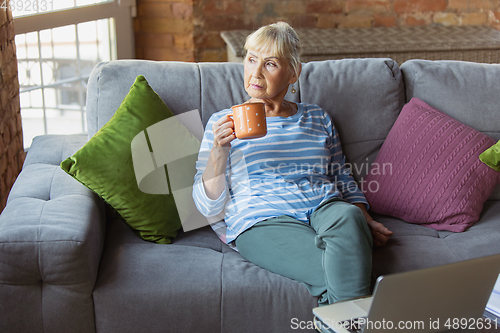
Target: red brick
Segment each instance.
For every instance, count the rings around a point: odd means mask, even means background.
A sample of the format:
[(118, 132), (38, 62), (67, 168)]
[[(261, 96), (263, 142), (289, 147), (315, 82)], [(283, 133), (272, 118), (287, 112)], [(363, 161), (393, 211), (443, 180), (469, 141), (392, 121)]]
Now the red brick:
[[(9, 61), (9, 62), (6, 66), (2, 66), (2, 75), (4, 83), (4, 85), (8, 83), (12, 82), (13, 79), (17, 77), (18, 73), (17, 65), (17, 61)], [(15, 58), (12, 59), (15, 60)]]
[(174, 45), (176, 48), (183, 49), (187, 49), (194, 50), (194, 39), (192, 34), (179, 34), (174, 36)]
[(9, 22), (13, 20), (13, 18), (12, 11), (8, 10), (10, 11), (6, 11), (7, 15), (7, 19)]
[[(3, 9), (5, 8), (0, 8), (0, 25), (2, 25), (7, 22), (9, 22), (8, 13), (6, 13), (11, 11), (7, 10)], [(2, 2), (4, 1), (0, 2), (0, 3), (4, 3)], [(8, 3), (7, 6), (8, 8)]]
[(143, 49), (136, 46), (135, 49), (135, 58), (138, 59), (145, 59), (144, 55), (143, 54)]
[(219, 32), (211, 32), (209, 33), (205, 33), (201, 35), (196, 36), (194, 39), (195, 46), (197, 49), (214, 48), (225, 48), (226, 44), (225, 43), (221, 37)]
[(448, 7), (448, 9), (457, 10), (467, 10), (469, 7), (469, 1), (471, 0), (449, 0)]
[(298, 28), (316, 28), (318, 20), (317, 16), (313, 15), (298, 15), (293, 18), (292, 17), (291, 23), (293, 27)]
[(375, 15), (374, 18), (373, 26), (376, 27), (392, 27), (397, 26), (397, 22), (398, 18), (397, 16), (391, 16)]
[(1, 156), (0, 161), (0, 178), (6, 172), (8, 165), (8, 161), (6, 157), (7, 156)]
[(469, 0), (469, 9), (472, 10), (488, 10), (498, 8), (500, 7), (500, 3), (497, 2), (499, 1), (487, 0)]
[(15, 71), (14, 76), (10, 81), (7, 86), (7, 88), (9, 92), (9, 104), (11, 104), (14, 97), (19, 94), (18, 83), (17, 77), (17, 73)]
[(444, 26), (448, 26), (459, 25), (460, 23), (460, 19), (457, 15), (456, 13), (451, 13), (439, 12), (441, 13), (436, 13), (433, 17), (433, 23), (439, 24)]
[[(13, 160), (18, 154), (21, 150), (21, 148), (16, 142), (16, 140), (11, 140), (8, 147), (7, 148), (7, 153), (6, 155), (9, 162)], [(16, 171), (15, 169), (14, 171)]]
[(15, 180), (20, 170), (20, 162), (21, 153), (25, 154), (22, 143), (22, 122), (20, 117), (18, 73), (14, 39), (15, 34), (14, 27), (12, 20), (5, 12), (0, 15), (0, 38), (1, 42), (0, 61), (1, 78), (0, 83), (0, 155), (0, 204), (2, 209), (11, 187)]
[(274, 9), (277, 14), (293, 14), (304, 13), (306, 10), (306, 2), (302, 0), (292, 0), (284, 2), (286, 1), (275, 2), (274, 5)]
[(206, 3), (203, 9), (204, 16), (232, 15), (243, 14), (244, 12), (244, 6), (242, 2), (228, 1), (211, 1)]
[[(23, 152), (22, 150), (19, 154), (19, 170), (22, 170), (23, 165), (25, 161), (26, 156), (26, 152), (25, 152), (23, 147)], [(21, 143), (23, 143), (22, 135), (21, 137), (20, 135)]]
[(355, 13), (360, 12), (370, 14), (374, 14), (389, 13), (392, 9), (391, 2), (387, 0), (347, 0), (346, 7), (346, 13), (350, 14), (351, 13)]
[(205, 17), (204, 24), (204, 31), (218, 31), (218, 32), (226, 30), (245, 29), (253, 29), (251, 22), (245, 22), (242, 18), (235, 16), (211, 16), (209, 17)]
[(204, 62), (222, 62), (227, 61), (227, 53), (223, 50), (203, 50), (199, 55), (197, 61)]
[(0, 44), (4, 49), (6, 46), (6, 44), (8, 40), (8, 31), (5, 27), (5, 25), (2, 25), (1, 29), (0, 27)]
[(373, 26), (373, 22), (374, 20), (373, 16), (369, 15), (351, 15), (344, 17), (341, 21), (339, 25), (339, 28), (368, 28)]
[(431, 22), (431, 16), (429, 15), (419, 14), (417, 14), (413, 15), (408, 15), (405, 22), (407, 26), (416, 26), (429, 25)]
[(172, 4), (172, 13), (173, 17), (178, 18), (186, 19), (192, 17), (193, 15), (193, 6), (189, 4), (183, 3), (177, 3), (177, 2)]
[(6, 189), (5, 185), (2, 179), (0, 179), (0, 213), (4, 209), (6, 204), (7, 198), (9, 191), (10, 190)]
[(136, 33), (141, 31), (142, 30), (141, 25), (141, 20), (138, 18), (134, 18), (133, 20), (133, 24), (134, 32), (136, 32)]
[(278, 21), (286, 21), (287, 18), (283, 16), (263, 16), (261, 19), (256, 22), (255, 23), (255, 27), (257, 28), (264, 25), (272, 24)]
[(139, 2), (137, 6), (138, 17), (160, 17), (167, 18), (173, 16), (172, 11), (172, 4), (167, 2), (161, 2), (143, 3)]
[[(18, 92), (11, 101), (12, 108), (13, 110), (16, 114), (16, 118), (20, 119), (21, 118), (20, 111), (20, 100)], [(19, 84), (18, 80), (15, 80), (14, 82), (15, 88), (16, 86), (17, 88)], [(16, 92), (20, 89), (18, 88), (16, 90)]]
[(461, 23), (464, 25), (487, 25), (488, 23), (488, 14), (486, 13), (463, 13), (461, 19)]
[(317, 28), (326, 29), (338, 28), (338, 18), (339, 14), (319, 14), (318, 17)]
[[(5, 149), (7, 149), (9, 146), (11, 139), (11, 130), (9, 125), (7, 123), (5, 127), (4, 126), (3, 139), (3, 144)], [(7, 118), (6, 123), (8, 120)]]
[[(254, 17), (267, 11), (269, 12), (269, 6), (270, 5), (265, 2), (257, 2), (251, 1), (253, 2), (244, 2), (243, 7), (244, 13), (251, 13), (250, 16)], [(279, 9), (283, 4), (284, 3), (280, 4), (272, 4), (272, 13), (275, 14), (275, 7)]]
[(15, 27), (13, 23), (14, 22), (9, 22), (7, 26), (7, 34), (10, 42), (11, 41), (15, 38)]
[(190, 4), (197, 0), (137, 0), (137, 2), (146, 3), (163, 2), (169, 3), (178, 2), (188, 3)]
[(214, 2), (216, 1), (212, 1), (207, 3), (206, 3), (203, 8), (203, 14), (206, 18), (206, 16), (210, 16), (219, 15), (222, 10), (222, 4), (220, 1)]
[(225, 13), (228, 14), (243, 14), (244, 12), (243, 7), (243, 3), (241, 2), (234, 2), (234, 1), (226, 4)]
[[(15, 141), (16, 137), (22, 130), (21, 128), (18, 132), (17, 125), (17, 120), (15, 116), (15, 115), (10, 119), (9, 124), (10, 132), (11, 134), (10, 141), (13, 142)], [(17, 148), (20, 149), (20, 148), (21, 147)]]
[(135, 42), (137, 47), (172, 47), (174, 44), (174, 35), (169, 33), (157, 33), (139, 32), (135, 34)]
[(500, 11), (493, 11), (492, 13), (491, 11), (493, 18), (493, 20), (497, 22), (498, 23), (500, 23)]
[(306, 4), (306, 13), (334, 13), (339, 14), (344, 12), (344, 6), (345, 8), (344, 1), (331, 0), (333, 1), (308, 1)]
[[(11, 191), (10, 190), (12, 186), (13, 185), (18, 173), (16, 171), (18, 170), (15, 170), (13, 164), (12, 166), (12, 162), (7, 169), (4, 175), (4, 179), (7, 191)], [(17, 166), (17, 162), (16, 160), (16, 164)]]
[(394, 0), (394, 9), (396, 13), (400, 14), (404, 13), (425, 12), (435, 12), (444, 11), (447, 7), (447, 0)]
[(170, 33), (174, 34), (179, 33), (189, 33), (193, 30), (194, 26), (192, 20), (185, 20), (173, 18), (167, 19), (152, 18), (150, 19), (141, 19), (141, 31), (151, 33)]

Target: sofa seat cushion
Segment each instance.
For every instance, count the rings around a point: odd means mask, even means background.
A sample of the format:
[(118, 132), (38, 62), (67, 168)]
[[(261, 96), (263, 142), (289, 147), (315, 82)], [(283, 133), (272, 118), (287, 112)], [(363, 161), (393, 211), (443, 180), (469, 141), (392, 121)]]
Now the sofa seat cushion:
[[(238, 332), (289, 332), (291, 325), (303, 325), (312, 319), (311, 309), (317, 305), (318, 299), (310, 295), (305, 286), (300, 283), (265, 270), (247, 261), (239, 254), (220, 241), (209, 226), (180, 234), (174, 239), (172, 244), (155, 244), (142, 240), (117, 219), (108, 222), (106, 242), (93, 298), (95, 306), (97, 332), (141, 332), (146, 326), (149, 332), (194, 332), (207, 333), (234, 332), (236, 327)], [(311, 333), (315, 330), (300, 330)]]
[[(204, 227), (187, 232), (180, 231), (175, 239), (172, 240), (172, 244), (207, 248), (215, 251), (222, 252), (228, 250), (233, 251), (224, 244), (219, 239), (209, 226)], [(107, 233), (107, 242), (111, 244), (127, 244), (132, 243), (143, 244), (144, 240), (139, 237), (133, 230), (120, 219), (117, 217), (113, 216), (112, 212), (108, 212), (110, 216), (108, 220)]]
[(462, 233), (457, 233), (446, 231), (439, 231), (420, 225), (410, 224), (399, 219), (383, 215), (373, 214), (374, 218), (392, 230), (394, 234), (385, 246), (379, 248), (375, 248), (373, 256), (373, 272), (374, 276), (389, 274), (423, 268), (500, 253), (500, 207), (500, 201), (486, 201), (479, 221)]
[(221, 331), (220, 314), (221, 277), (222, 253), (205, 248), (186, 246), (179, 246), (149, 243), (143, 241), (139, 243), (106, 244), (98, 279), (93, 295), (96, 318), (96, 331), (101, 332), (142, 332), (146, 326), (148, 332), (196, 332)]

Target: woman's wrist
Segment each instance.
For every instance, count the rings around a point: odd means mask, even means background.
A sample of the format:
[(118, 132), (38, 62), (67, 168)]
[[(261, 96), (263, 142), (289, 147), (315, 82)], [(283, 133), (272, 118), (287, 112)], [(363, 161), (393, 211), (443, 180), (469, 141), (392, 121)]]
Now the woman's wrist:
[(373, 220), (373, 219), (366, 209), (366, 205), (363, 203), (355, 203), (354, 205), (360, 208), (362, 211), (368, 223), (369, 222)]
[(205, 192), (210, 199), (215, 199), (219, 197), (225, 186), (225, 176), (228, 156), (230, 147), (216, 147), (214, 146), (211, 151), (205, 172), (203, 173), (202, 178), (203, 183), (205, 190)]

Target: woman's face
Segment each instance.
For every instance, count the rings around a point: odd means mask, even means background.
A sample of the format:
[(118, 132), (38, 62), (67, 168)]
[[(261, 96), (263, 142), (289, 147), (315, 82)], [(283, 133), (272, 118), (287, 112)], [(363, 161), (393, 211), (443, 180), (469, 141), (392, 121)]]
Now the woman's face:
[(245, 90), (251, 97), (261, 99), (271, 99), (279, 98), (283, 99), (288, 89), (289, 84), (295, 82), (296, 78), (287, 61), (279, 58), (273, 54), (263, 52), (254, 50), (248, 50), (244, 63), (244, 74)]

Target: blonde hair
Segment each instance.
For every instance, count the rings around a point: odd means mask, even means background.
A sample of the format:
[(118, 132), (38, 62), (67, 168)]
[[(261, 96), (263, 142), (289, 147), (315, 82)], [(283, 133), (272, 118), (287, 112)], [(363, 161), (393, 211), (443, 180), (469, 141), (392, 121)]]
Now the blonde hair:
[(250, 34), (246, 39), (244, 47), (246, 52), (251, 49), (272, 53), (282, 59), (286, 59), (298, 79), (300, 72), (300, 43), (299, 38), (296, 32), (288, 23), (280, 21), (279, 22), (264, 26)]

